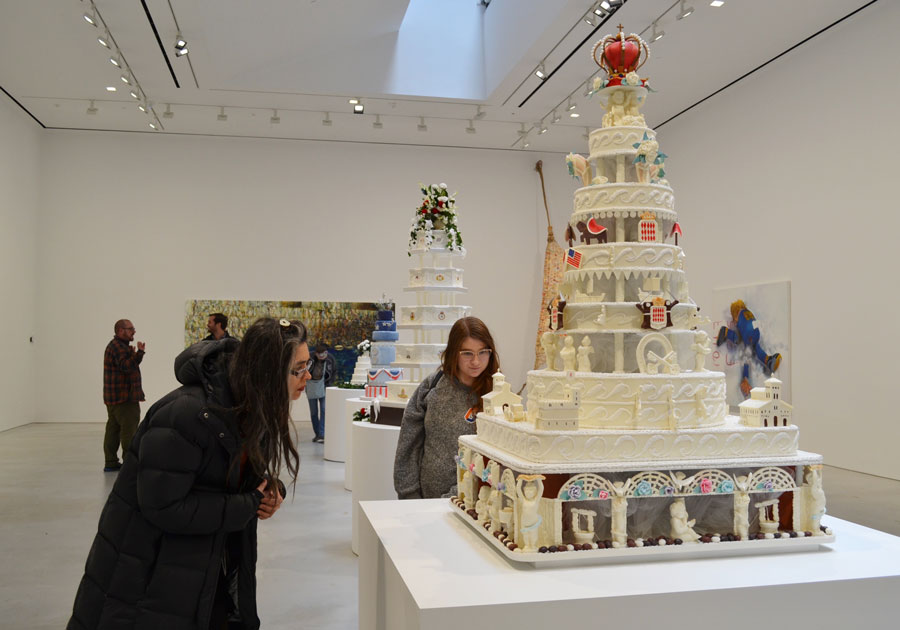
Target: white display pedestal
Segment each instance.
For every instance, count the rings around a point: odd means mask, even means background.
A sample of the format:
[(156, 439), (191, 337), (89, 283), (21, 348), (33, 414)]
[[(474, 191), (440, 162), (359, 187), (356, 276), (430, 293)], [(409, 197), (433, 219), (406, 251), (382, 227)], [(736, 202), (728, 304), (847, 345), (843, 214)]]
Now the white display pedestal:
[(344, 488), (347, 490), (352, 490), (352, 440), (353, 434), (352, 430), (354, 413), (362, 408), (367, 408), (371, 405), (369, 399), (361, 396), (348, 398), (345, 403), (345, 414), (343, 420), (346, 439), (345, 454), (345, 465)]
[(325, 433), (324, 454), (324, 460), (336, 462), (344, 462), (346, 453), (346, 428), (344, 420), (345, 401), (350, 398), (359, 395), (362, 390), (356, 389), (347, 389), (335, 387), (327, 387), (326, 393)]
[(684, 628), (723, 627), (732, 630), (758, 630), (762, 628), (895, 628), (897, 622), (894, 607), (900, 587), (900, 538), (828, 516), (822, 522), (833, 529), (838, 540), (811, 552), (691, 560), (535, 569), (514, 567), (452, 513), (448, 499), (419, 500), (366, 502), (359, 505), (359, 629), (364, 630), (457, 630), (462, 627), (519, 630), (553, 628)]
[(359, 502), (397, 499), (393, 486), (393, 466), (400, 428), (395, 426), (374, 424), (363, 422), (353, 422), (352, 427), (352, 452), (351, 456), (353, 463), (352, 490), (352, 533), (351, 550), (358, 554), (359, 519)]

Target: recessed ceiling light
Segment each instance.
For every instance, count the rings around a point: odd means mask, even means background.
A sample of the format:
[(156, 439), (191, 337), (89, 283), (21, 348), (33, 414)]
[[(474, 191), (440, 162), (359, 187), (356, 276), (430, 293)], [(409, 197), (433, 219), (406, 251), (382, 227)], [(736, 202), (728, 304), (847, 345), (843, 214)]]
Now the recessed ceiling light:
[(349, 104), (351, 104), (355, 105), (360, 103), (360, 101), (359, 99), (354, 97), (355, 98), (350, 98), (348, 101)]
[(710, 6), (715, 7), (720, 7), (724, 5), (724, 1), (722, 0), (713, 0), (710, 4)]
[(580, 115), (577, 111), (573, 111), (569, 113), (570, 118), (579, 118), (580, 116)]
[(117, 90), (118, 89), (114, 86), (107, 86), (106, 89), (106, 91), (111, 92), (116, 92)]

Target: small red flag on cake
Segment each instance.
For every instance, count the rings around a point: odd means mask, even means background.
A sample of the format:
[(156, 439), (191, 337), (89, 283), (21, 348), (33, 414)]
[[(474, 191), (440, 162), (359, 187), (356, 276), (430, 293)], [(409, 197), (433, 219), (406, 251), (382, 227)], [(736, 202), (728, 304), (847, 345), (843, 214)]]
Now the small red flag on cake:
[(571, 266), (575, 268), (580, 268), (582, 254), (578, 252), (572, 248), (567, 250), (566, 259), (566, 263)]

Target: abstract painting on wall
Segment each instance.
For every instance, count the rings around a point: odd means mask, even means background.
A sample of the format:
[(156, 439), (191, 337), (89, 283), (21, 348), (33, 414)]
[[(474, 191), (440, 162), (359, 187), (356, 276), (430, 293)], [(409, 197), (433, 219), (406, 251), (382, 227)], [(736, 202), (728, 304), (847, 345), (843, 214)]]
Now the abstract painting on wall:
[(300, 320), (307, 326), (311, 350), (317, 343), (324, 343), (337, 360), (339, 381), (349, 381), (357, 358), (356, 345), (362, 340), (370, 337), (377, 318), (377, 305), (371, 302), (266, 301), (254, 300), (188, 300), (186, 304), (185, 329), (185, 347), (202, 340), (208, 333), (206, 327), (208, 316), (213, 313), (224, 313), (228, 318), (228, 333), (240, 339), (248, 327), (259, 317), (272, 317), (278, 319)]
[(791, 329), (790, 280), (716, 289), (713, 293), (711, 337), (714, 345), (712, 354), (707, 364), (708, 369), (723, 371), (726, 375), (727, 401), (733, 413), (737, 413), (739, 404), (749, 397), (750, 388), (763, 386), (766, 379), (773, 375), (783, 382), (782, 392), (786, 401), (791, 402), (791, 355), (790, 351)]

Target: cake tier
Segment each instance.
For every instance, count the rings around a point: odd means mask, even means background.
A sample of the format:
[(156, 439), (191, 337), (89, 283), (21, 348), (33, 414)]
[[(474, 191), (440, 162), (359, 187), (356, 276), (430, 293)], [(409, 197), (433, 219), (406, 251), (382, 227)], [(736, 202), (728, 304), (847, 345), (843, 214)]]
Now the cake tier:
[(379, 320), (375, 322), (375, 331), (396, 331), (396, 322), (393, 318), (393, 312), (391, 312), (391, 318), (388, 320)]
[[(638, 328), (625, 330), (589, 330), (569, 328), (559, 334), (557, 341), (558, 352), (563, 349), (566, 336), (571, 336), (574, 342), (577, 365), (578, 350), (587, 336), (593, 352), (587, 353), (591, 371), (583, 370), (585, 374), (596, 373), (611, 374), (615, 372), (617, 376), (636, 376), (638, 372), (646, 371), (653, 375), (671, 372), (662, 358), (678, 366), (679, 376), (709, 374), (714, 372), (695, 371), (697, 354), (697, 331), (669, 328), (659, 331)], [(566, 374), (561, 357), (557, 357), (555, 367), (560, 378), (565, 378)], [(645, 342), (645, 338), (655, 333), (663, 336), (665, 341), (655, 336)], [(621, 351), (620, 365), (616, 367), (616, 354)], [(707, 334), (706, 345), (712, 344)], [(666, 356), (673, 351), (675, 356)], [(660, 358), (655, 360), (650, 353)], [(655, 366), (656, 372), (651, 372)], [(700, 350), (702, 356), (706, 355)]]
[[(636, 306), (636, 302), (588, 302), (585, 297), (585, 302), (568, 302), (564, 311), (564, 321), (566, 332), (574, 334), (601, 331), (613, 332), (640, 331), (644, 315)], [(687, 303), (679, 303), (670, 308), (672, 326), (664, 330), (691, 330), (701, 324), (698, 306)]]
[(409, 269), (409, 288), (428, 287), (448, 287), (463, 288), (462, 269), (450, 267), (422, 267)]
[(388, 366), (396, 360), (396, 344), (393, 342), (373, 342), (370, 349), (371, 359), (372, 366)]
[(645, 280), (649, 278), (660, 278), (663, 293), (685, 302), (689, 299), (684, 271), (661, 268), (623, 268), (610, 270), (570, 270), (565, 272), (561, 289), (571, 302), (637, 302), (645, 300)]
[(577, 274), (596, 270), (606, 275), (610, 274), (615, 270), (652, 269), (673, 270), (683, 270), (685, 257), (681, 247), (664, 243), (618, 242), (597, 245), (575, 245), (574, 250), (582, 255), (577, 269), (568, 268), (569, 272)]
[[(389, 309), (383, 309), (377, 311), (377, 318), (378, 322), (385, 321), (389, 321), (394, 320), (394, 311)], [(377, 321), (376, 323), (376, 329), (377, 327)]]
[(594, 129), (589, 136), (589, 157), (591, 161), (621, 154), (635, 155), (637, 150), (633, 145), (643, 141), (645, 134), (651, 139), (655, 139), (656, 131), (645, 127), (623, 126)]
[(446, 343), (427, 344), (423, 343), (419, 344), (403, 344), (397, 343), (396, 362), (401, 363), (414, 363), (439, 364), (441, 360), (441, 355), (446, 346)]
[(373, 368), (367, 371), (367, 385), (377, 386), (386, 385), (389, 383), (402, 380), (404, 372), (402, 368)]
[(415, 245), (409, 249), (410, 254), (426, 254), (430, 253), (437, 254), (443, 254), (461, 257), (465, 256), (466, 252), (465, 247), (458, 251), (450, 250), (447, 247), (447, 234), (445, 230), (441, 229), (433, 229), (431, 232), (433, 240), (429, 244), (425, 232), (422, 230), (417, 231)]
[(399, 307), (399, 321), (400, 327), (415, 326), (451, 327), (455, 321), (471, 314), (471, 307), (465, 306), (433, 305), (429, 306), (422, 305), (420, 306)]
[(723, 424), (728, 408), (725, 396), (725, 375), (720, 372), (705, 371), (676, 374), (609, 374), (590, 372), (562, 372), (546, 370), (528, 371), (527, 380), (528, 418), (533, 424), (540, 414), (539, 406), (548, 402), (567, 401), (572, 390), (578, 392), (579, 403), (572, 411), (573, 419), (577, 417), (577, 428), (622, 429), (631, 431), (637, 429), (670, 430), (718, 426)]
[(405, 381), (395, 381), (387, 384), (387, 390), (386, 399), (395, 402), (399, 402), (406, 403), (412, 396), (420, 382), (404, 380)]
[(593, 217), (599, 219), (607, 217), (631, 217), (639, 219), (646, 212), (653, 212), (658, 220), (675, 221), (677, 216), (674, 210), (674, 194), (669, 186), (661, 184), (627, 183), (598, 184), (580, 188), (575, 193), (574, 210), (571, 220), (573, 224)]
[(582, 472), (693, 465), (739, 465), (750, 459), (753, 465), (772, 464), (779, 459), (796, 457), (798, 452), (799, 430), (796, 426), (761, 428), (752, 428), (740, 424), (738, 416), (727, 416), (722, 426), (674, 431), (664, 430), (605, 430), (551, 431), (537, 430), (528, 422), (514, 422), (482, 413), (477, 416), (477, 438), (470, 437), (470, 444), (478, 444), (481, 451), (493, 458), (501, 458), (522, 472)]
[(397, 341), (399, 338), (399, 332), (395, 330), (376, 330), (372, 332), (372, 337), (373, 341), (384, 342), (393, 341)]

